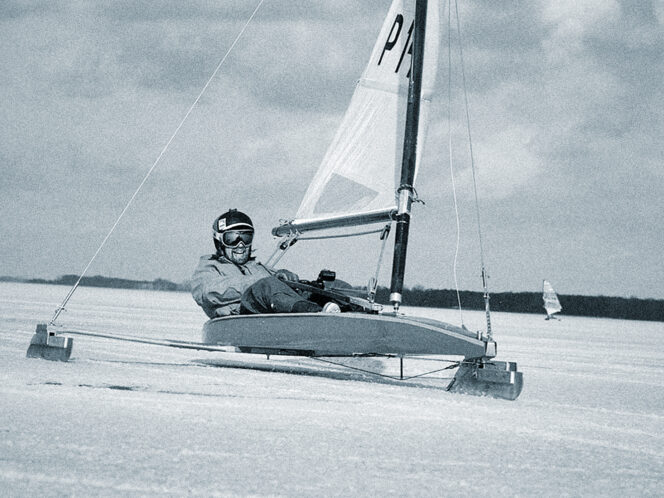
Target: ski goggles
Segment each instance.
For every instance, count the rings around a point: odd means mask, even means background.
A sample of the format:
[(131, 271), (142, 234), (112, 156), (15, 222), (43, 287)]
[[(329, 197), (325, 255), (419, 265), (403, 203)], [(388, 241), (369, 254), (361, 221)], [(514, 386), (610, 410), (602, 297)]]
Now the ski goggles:
[(253, 240), (254, 232), (249, 230), (229, 230), (219, 234), (215, 234), (215, 238), (221, 242), (225, 247), (231, 247), (229, 248), (237, 247), (241, 242), (245, 245), (251, 245)]

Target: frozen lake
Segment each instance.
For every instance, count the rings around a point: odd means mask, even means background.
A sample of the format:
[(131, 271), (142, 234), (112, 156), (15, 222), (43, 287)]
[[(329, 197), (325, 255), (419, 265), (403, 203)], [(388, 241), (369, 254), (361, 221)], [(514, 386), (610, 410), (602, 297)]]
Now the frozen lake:
[[(59, 286), (0, 283), (0, 491), (3, 496), (124, 495), (266, 495), (299, 496), (326, 495), (471, 496), (479, 494), (518, 496), (662, 496), (664, 481), (664, 325), (659, 323), (562, 316), (562, 321), (545, 321), (542, 315), (492, 314), (500, 360), (516, 361), (524, 375), (524, 388), (519, 400), (509, 401), (453, 394), (438, 390), (348, 380), (205, 366), (191, 360), (211, 360), (222, 354), (76, 337), (71, 362), (64, 363), (24, 358), (37, 322), (47, 322), (69, 289)], [(147, 337), (198, 341), (205, 317), (188, 294), (110, 289), (79, 288), (58, 324), (77, 329)], [(405, 309), (409, 312), (459, 324), (455, 310)], [(466, 325), (472, 329), (483, 327), (483, 312), (463, 312)]]

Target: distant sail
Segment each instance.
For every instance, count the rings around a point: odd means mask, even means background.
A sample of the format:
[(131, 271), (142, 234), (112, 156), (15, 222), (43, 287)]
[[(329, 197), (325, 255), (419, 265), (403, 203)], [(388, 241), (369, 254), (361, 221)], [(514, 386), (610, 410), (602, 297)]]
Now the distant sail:
[[(350, 104), (333, 140), (303, 199), (296, 215), (297, 220), (327, 218), (333, 216), (375, 212), (396, 207), (395, 199), (403, 150), (405, 116), (411, 61), (415, 1), (394, 0), (385, 20), (369, 61), (357, 85)], [(436, 80), (439, 37), (439, 4), (437, 0), (429, 2), (424, 58), (425, 57), (418, 139), (420, 146), (424, 143), (429, 104)]]
[(556, 313), (562, 312), (562, 307), (557, 296), (557, 295), (550, 282), (544, 279), (543, 284), (543, 299), (544, 303), (543, 307), (545, 308), (547, 314), (547, 318), (551, 318)]

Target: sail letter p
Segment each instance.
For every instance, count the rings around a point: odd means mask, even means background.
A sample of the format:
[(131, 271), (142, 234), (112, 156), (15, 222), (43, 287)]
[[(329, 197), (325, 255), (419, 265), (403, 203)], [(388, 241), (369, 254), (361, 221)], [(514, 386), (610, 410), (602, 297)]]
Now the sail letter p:
[[(395, 45), (399, 37), (402, 28), (403, 22), (403, 15), (398, 13), (391, 28), (387, 39), (377, 65), (380, 65), (383, 57), (386, 51), (390, 51)], [(396, 27), (396, 33), (394, 32)]]

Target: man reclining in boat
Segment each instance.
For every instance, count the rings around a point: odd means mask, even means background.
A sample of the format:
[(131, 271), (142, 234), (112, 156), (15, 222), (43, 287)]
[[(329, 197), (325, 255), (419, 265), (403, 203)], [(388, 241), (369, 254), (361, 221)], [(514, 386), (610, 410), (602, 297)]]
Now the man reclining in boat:
[(234, 208), (216, 218), (213, 227), (213, 237), (216, 250), (215, 254), (202, 256), (192, 278), (192, 296), (210, 318), (241, 314), (273, 313), (340, 312), (340, 307), (331, 301), (323, 306), (309, 300), (288, 286), (285, 282), (300, 280), (296, 274), (285, 269), (271, 270), (256, 261), (251, 255), (254, 227), (250, 217)]

